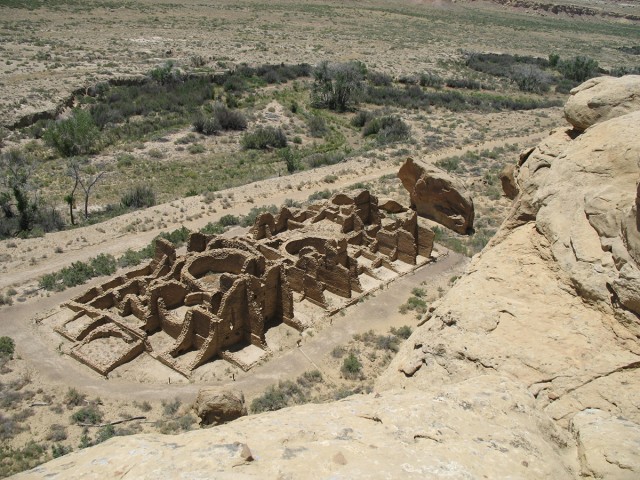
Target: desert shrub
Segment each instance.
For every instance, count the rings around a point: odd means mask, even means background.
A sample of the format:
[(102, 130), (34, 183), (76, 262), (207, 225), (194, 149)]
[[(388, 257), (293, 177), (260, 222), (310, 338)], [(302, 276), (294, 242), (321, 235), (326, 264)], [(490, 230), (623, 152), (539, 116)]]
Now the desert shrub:
[(578, 85), (578, 82), (573, 81), (568, 79), (561, 79), (557, 84), (554, 90), (558, 93), (567, 94), (574, 88)]
[(203, 111), (200, 111), (195, 114), (192, 124), (196, 131), (205, 135), (214, 135), (220, 132), (222, 128), (218, 120), (213, 116), (205, 114)]
[(80, 109), (74, 110), (69, 118), (50, 123), (43, 137), (46, 143), (56, 149), (60, 155), (67, 157), (94, 153), (99, 150), (100, 132), (91, 115), (88, 111)]
[(264, 394), (254, 399), (250, 406), (252, 413), (259, 413), (267, 411), (273, 411), (281, 409), (294, 404), (300, 404), (305, 402), (307, 398), (302, 388), (296, 383), (287, 380), (279, 382), (277, 386), (273, 385), (267, 388)]
[(257, 129), (244, 135), (241, 141), (242, 145), (245, 149), (251, 149), (262, 150), (270, 148), (283, 148), (287, 146), (287, 136), (281, 128), (267, 127), (258, 127)]
[(2, 336), (0, 339), (0, 357), (12, 357), (15, 351), (15, 344), (14, 340), (10, 337), (6, 336)]
[(164, 414), (168, 416), (174, 416), (177, 412), (179, 409), (181, 405), (181, 401), (177, 398), (170, 402), (164, 401), (162, 402), (163, 410)]
[(324, 190), (315, 192), (310, 195), (309, 194), (308, 201), (312, 202), (323, 199), (330, 199), (333, 194), (333, 192), (327, 189)]
[(332, 64), (325, 61), (319, 64), (314, 70), (314, 82), (312, 88), (312, 105), (318, 108), (324, 108), (341, 112), (351, 109), (358, 101), (363, 88), (362, 82), (365, 68), (361, 63), (355, 62)]
[(52, 457), (54, 458), (58, 458), (67, 454), (71, 452), (72, 450), (71, 446), (67, 446), (60, 444), (53, 444), (51, 447), (52, 453)]
[(230, 109), (226, 106), (220, 103), (216, 103), (213, 108), (213, 116), (222, 130), (245, 130), (247, 127), (247, 118), (239, 111)]
[(90, 265), (93, 270), (93, 276), (102, 276), (111, 275), (115, 272), (117, 268), (117, 264), (116, 260), (112, 255), (108, 254), (99, 254), (98, 256), (90, 260)]
[(156, 200), (155, 193), (151, 187), (147, 185), (137, 185), (124, 193), (121, 198), (120, 202), (123, 207), (136, 209), (139, 208), (146, 208), (155, 205)]
[(305, 157), (300, 161), (308, 168), (315, 168), (326, 165), (333, 165), (341, 162), (344, 160), (345, 156), (343, 152), (335, 151), (320, 153), (314, 153)]
[(46, 460), (47, 449), (31, 440), (24, 447), (18, 448), (14, 448), (8, 445), (0, 445), (0, 475), (3, 477), (12, 475), (34, 467)]
[(218, 222), (210, 222), (202, 228), (201, 227), (200, 232), (205, 234), (212, 235), (218, 235), (224, 233), (225, 229), (223, 225), (222, 225)]
[(179, 71), (174, 70), (174, 64), (172, 61), (168, 61), (164, 64), (159, 66), (149, 71), (147, 75), (151, 78), (158, 83), (162, 85), (174, 83), (179, 81), (183, 78)]
[(444, 82), (443, 82), (442, 78), (435, 74), (428, 72), (426, 72), (421, 74), (419, 78), (419, 82), (420, 86), (424, 87), (441, 88)]
[(309, 371), (306, 371), (295, 381), (299, 384), (304, 387), (310, 386), (314, 384), (321, 383), (323, 379), (321, 372), (318, 370), (313, 370)]
[(362, 367), (362, 364), (352, 351), (344, 360), (341, 368), (341, 372), (344, 377), (348, 379), (355, 379), (359, 378)]
[(442, 159), (435, 162), (436, 166), (448, 172), (453, 172), (459, 170), (460, 166), (460, 157), (449, 157)]
[(229, 214), (228, 214), (221, 217), (218, 222), (221, 226), (226, 227), (230, 226), (239, 225), (240, 221), (239, 217)]
[(598, 73), (598, 64), (596, 60), (583, 56), (577, 56), (570, 60), (559, 60), (557, 66), (558, 69), (565, 78), (578, 82), (582, 82), (597, 75)]
[(80, 409), (72, 414), (71, 419), (74, 423), (79, 424), (98, 424), (103, 420), (103, 415), (96, 405), (89, 405)]
[(205, 147), (201, 144), (197, 143), (193, 143), (187, 147), (187, 151), (191, 154), (196, 154), (203, 153), (206, 151)]
[(483, 87), (481, 83), (475, 80), (468, 79), (462, 78), (463, 79), (457, 78), (449, 78), (445, 80), (445, 84), (447, 87), (454, 88), (466, 89), (475, 90), (479, 90)]
[(406, 140), (410, 137), (410, 127), (398, 117), (394, 116), (384, 116), (382, 117), (377, 117), (366, 123), (363, 129), (363, 136), (375, 135), (379, 144), (386, 144)]
[(117, 262), (119, 267), (127, 267), (139, 265), (143, 260), (151, 256), (145, 254), (148, 252), (141, 251), (135, 251), (129, 248), (122, 256), (118, 258)]
[(542, 68), (549, 67), (549, 60), (541, 58), (529, 56), (523, 56), (507, 54), (483, 53), (472, 53), (467, 56), (465, 63), (468, 67), (474, 70), (489, 74), (489, 75), (509, 78), (511, 75), (512, 66), (516, 64), (522, 64), (535, 65)]
[(412, 328), (406, 325), (396, 329), (396, 328), (392, 327), (390, 330), (390, 333), (400, 338), (405, 340), (408, 339), (412, 332)]
[(529, 65), (517, 65), (512, 68), (512, 78), (518, 86), (521, 91), (537, 93), (541, 94), (548, 91), (552, 80), (550, 76), (535, 66)]
[(340, 345), (335, 347), (334, 348), (331, 353), (334, 358), (342, 358), (346, 353), (346, 349), (344, 346)]
[(96, 435), (94, 444), (98, 444), (103, 442), (115, 436), (116, 432), (114, 425), (107, 425), (100, 428)]
[(307, 128), (308, 126), (310, 136), (316, 138), (321, 138), (328, 133), (329, 129), (324, 118), (318, 115), (311, 115), (307, 120)]
[(376, 117), (376, 114), (373, 112), (365, 110), (359, 110), (351, 120), (351, 125), (355, 127), (361, 128)]
[(367, 80), (372, 84), (376, 86), (388, 86), (392, 84), (393, 80), (391, 76), (387, 74), (382, 72), (372, 71), (367, 71)]
[(49, 432), (46, 437), (46, 440), (51, 441), (58, 442), (64, 440), (66, 440), (68, 436), (66, 427), (62, 425), (58, 424), (52, 424), (49, 429)]
[(301, 168), (301, 164), (299, 159), (297, 153), (289, 147), (284, 148), (280, 149), (278, 154), (281, 159), (284, 160), (286, 168), (289, 173), (293, 173)]

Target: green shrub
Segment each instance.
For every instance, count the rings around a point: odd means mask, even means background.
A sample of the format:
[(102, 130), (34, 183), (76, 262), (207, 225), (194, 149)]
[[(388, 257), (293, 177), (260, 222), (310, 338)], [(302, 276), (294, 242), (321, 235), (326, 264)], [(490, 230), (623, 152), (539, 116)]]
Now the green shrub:
[(598, 64), (596, 60), (583, 56), (577, 56), (570, 60), (560, 60), (557, 65), (558, 69), (563, 75), (566, 78), (578, 82), (582, 82), (597, 75), (598, 73)]
[(241, 141), (242, 145), (245, 149), (251, 149), (262, 150), (270, 148), (283, 148), (287, 146), (287, 137), (283, 130), (279, 128), (269, 127), (258, 127), (257, 129), (244, 135)]
[(333, 194), (333, 192), (327, 189), (321, 191), (317, 191), (308, 196), (308, 201), (312, 202), (323, 199), (330, 199)]
[(279, 382), (277, 386), (269, 386), (263, 395), (254, 399), (249, 407), (253, 413), (259, 413), (267, 411), (273, 411), (281, 409), (291, 405), (305, 403), (308, 399), (304, 391), (297, 383), (288, 380)]
[(95, 425), (100, 423), (103, 419), (103, 415), (96, 405), (90, 405), (80, 409), (72, 414), (71, 419), (74, 423), (79, 424), (91, 424)]
[(412, 332), (412, 328), (406, 325), (401, 327), (397, 329), (393, 327), (389, 330), (391, 334), (396, 336), (405, 340), (408, 339)]
[(341, 369), (343, 376), (348, 379), (355, 379), (359, 378), (362, 367), (362, 364), (352, 351), (344, 360)]
[(419, 78), (419, 82), (420, 86), (424, 87), (441, 88), (443, 84), (443, 80), (438, 75), (428, 72), (421, 74)]
[(94, 276), (102, 276), (111, 275), (115, 272), (117, 268), (117, 264), (116, 260), (112, 255), (108, 254), (99, 254), (98, 256), (90, 260), (90, 265), (94, 272)]
[(174, 401), (170, 402), (163, 401), (162, 403), (163, 407), (164, 414), (170, 416), (172, 416), (176, 414), (179, 409), (181, 405), (181, 402), (177, 397)]
[(313, 115), (308, 118), (307, 123), (308, 128), (310, 136), (316, 138), (321, 138), (325, 136), (329, 131), (328, 127), (324, 118), (318, 115)]
[(193, 122), (192, 121), (193, 126), (196, 131), (205, 135), (214, 135), (218, 133), (223, 129), (220, 123), (215, 117), (208, 115), (201, 111), (200, 111), (195, 114)]
[(239, 225), (240, 221), (239, 217), (229, 214), (228, 214), (221, 217), (218, 222), (221, 226), (225, 227)]
[(128, 208), (146, 208), (155, 205), (156, 200), (154, 191), (149, 185), (137, 185), (124, 193), (121, 198), (121, 206)]
[(355, 116), (351, 119), (351, 125), (355, 127), (361, 128), (375, 118), (376, 114), (372, 112), (366, 110), (362, 110), (357, 112)]
[(58, 458), (67, 454), (71, 452), (72, 450), (71, 446), (67, 446), (60, 444), (54, 444), (51, 446), (52, 452), (52, 457), (54, 458)]
[(50, 123), (43, 137), (46, 143), (56, 149), (63, 156), (68, 157), (96, 153), (99, 149), (100, 133), (90, 113), (86, 110), (76, 109), (69, 118)]
[(392, 116), (375, 117), (363, 126), (363, 136), (376, 135), (377, 142), (383, 145), (395, 142), (406, 140), (410, 137), (410, 127), (398, 117)]
[(162, 85), (174, 83), (181, 80), (181, 76), (180, 72), (174, 69), (174, 63), (171, 61), (166, 61), (165, 64), (157, 67), (148, 72), (148, 76), (157, 82)]
[(366, 68), (360, 62), (354, 62), (331, 64), (325, 61), (319, 64), (314, 70), (314, 82), (312, 88), (312, 104), (317, 108), (324, 108), (341, 112), (351, 109), (358, 101), (363, 88), (362, 82)]
[(247, 127), (247, 119), (242, 113), (236, 110), (232, 110), (220, 103), (216, 103), (213, 108), (213, 115), (220, 127), (224, 130), (245, 130)]
[(224, 233), (225, 229), (223, 225), (222, 225), (218, 222), (210, 222), (202, 228), (201, 227), (200, 232), (205, 234), (212, 235), (218, 235)]
[(15, 344), (14, 340), (10, 337), (6, 336), (2, 336), (0, 339), (0, 357), (12, 357), (15, 351)]

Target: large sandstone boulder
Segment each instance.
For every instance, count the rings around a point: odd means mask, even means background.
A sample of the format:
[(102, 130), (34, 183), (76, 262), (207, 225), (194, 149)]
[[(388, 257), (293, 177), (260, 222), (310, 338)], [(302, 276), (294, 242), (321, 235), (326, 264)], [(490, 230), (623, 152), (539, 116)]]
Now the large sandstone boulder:
[(510, 199), (515, 199), (519, 192), (517, 184), (515, 178), (515, 172), (516, 166), (512, 164), (508, 164), (501, 170), (500, 174), (500, 178), (503, 191), (506, 197)]
[(460, 181), (444, 171), (421, 161), (409, 158), (400, 169), (398, 176), (409, 193), (412, 205), (419, 215), (435, 221), (460, 234), (469, 234), (473, 228), (474, 214), (474, 208), (473, 201), (466, 188)]
[(627, 114), (640, 108), (640, 75), (628, 75), (618, 78), (605, 76), (593, 78), (585, 82), (571, 91), (571, 96), (565, 106), (565, 117), (577, 130), (585, 130), (594, 124)]
[(205, 387), (200, 390), (193, 407), (196, 414), (200, 419), (202, 425), (217, 425), (229, 422), (247, 414), (244, 395), (240, 390), (215, 387)]

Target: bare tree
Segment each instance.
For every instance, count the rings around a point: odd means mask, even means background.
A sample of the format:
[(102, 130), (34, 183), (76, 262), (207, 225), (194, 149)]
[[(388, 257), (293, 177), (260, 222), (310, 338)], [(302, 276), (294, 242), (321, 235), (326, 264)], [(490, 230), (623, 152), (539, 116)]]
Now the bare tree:
[(79, 184), (84, 193), (84, 213), (85, 219), (88, 218), (88, 206), (91, 190), (101, 178), (105, 175), (105, 171), (97, 172), (99, 173), (82, 172), (79, 163), (75, 160), (70, 163), (70, 174), (75, 180), (75, 184), (73, 193)]

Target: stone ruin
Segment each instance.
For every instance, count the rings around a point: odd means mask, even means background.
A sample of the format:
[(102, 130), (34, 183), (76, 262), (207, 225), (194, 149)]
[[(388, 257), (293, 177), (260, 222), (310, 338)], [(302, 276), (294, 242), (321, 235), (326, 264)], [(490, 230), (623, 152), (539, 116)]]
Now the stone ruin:
[(321, 309), (325, 316), (334, 314), (366, 293), (428, 261), (432, 250), (434, 234), (415, 213), (390, 200), (381, 203), (366, 190), (347, 195), (342, 193), (303, 209), (282, 208), (278, 214), (262, 213), (247, 236), (234, 238), (196, 233), (190, 235), (185, 254), (179, 256), (173, 244), (163, 239), (156, 240), (155, 256), (148, 264), (94, 287), (63, 305), (53, 320), (55, 330), (70, 342), (69, 355), (103, 375), (147, 352), (150, 356), (188, 377), (198, 367), (215, 358), (222, 358), (246, 370), (253, 366), (239, 353), (249, 348), (269, 353), (264, 334), (271, 326), (284, 323), (300, 331), (314, 324), (314, 319), (305, 313), (305, 305)]

